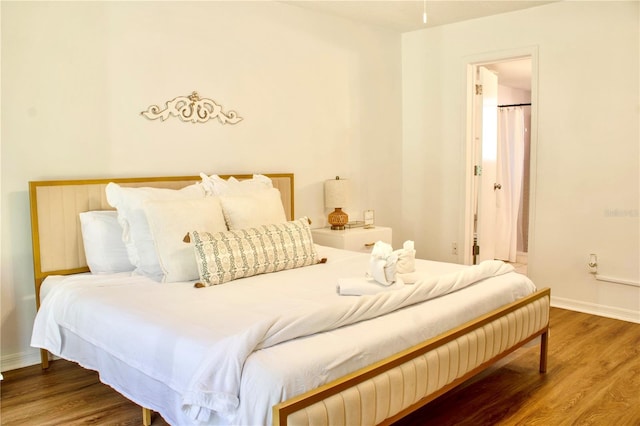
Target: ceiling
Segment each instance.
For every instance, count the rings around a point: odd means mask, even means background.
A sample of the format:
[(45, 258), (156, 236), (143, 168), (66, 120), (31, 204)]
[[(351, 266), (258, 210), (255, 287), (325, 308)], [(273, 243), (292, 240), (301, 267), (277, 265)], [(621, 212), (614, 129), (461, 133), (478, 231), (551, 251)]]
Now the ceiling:
[[(409, 1), (403, 0), (381, 0), (359, 1), (344, 0), (340, 1), (306, 1), (282, 1), (288, 4), (384, 28), (401, 33), (493, 15), (510, 12), (542, 5), (556, 1), (532, 0), (495, 0), (491, 1), (479, 0), (426, 0)], [(427, 24), (423, 24), (423, 12), (426, 3)]]

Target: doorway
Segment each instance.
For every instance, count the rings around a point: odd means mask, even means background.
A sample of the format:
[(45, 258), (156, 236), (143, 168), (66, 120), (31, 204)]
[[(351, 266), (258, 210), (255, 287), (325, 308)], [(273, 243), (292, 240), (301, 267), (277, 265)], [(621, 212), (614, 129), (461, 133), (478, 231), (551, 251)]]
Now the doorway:
[(533, 205), (532, 176), (534, 155), (535, 91), (537, 76), (534, 70), (536, 51), (532, 54), (486, 60), (468, 64), (470, 73), (467, 155), (468, 167), (466, 172), (467, 190), (465, 221), (465, 263), (471, 264), (490, 259), (498, 259), (512, 263), (518, 272), (528, 274), (529, 260), (532, 247), (530, 235), (533, 223), (531, 214)]

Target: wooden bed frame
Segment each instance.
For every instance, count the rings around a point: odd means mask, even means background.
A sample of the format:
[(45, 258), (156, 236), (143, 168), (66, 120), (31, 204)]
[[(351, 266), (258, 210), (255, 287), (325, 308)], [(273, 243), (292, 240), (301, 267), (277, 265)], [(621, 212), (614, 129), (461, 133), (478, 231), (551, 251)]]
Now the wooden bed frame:
[[(312, 424), (325, 425), (390, 424), (429, 402), (477, 374), (530, 341), (540, 337), (540, 373), (546, 372), (549, 323), (550, 289), (543, 289), (513, 303), (504, 306), (465, 324), (318, 388), (273, 406), (273, 424), (283, 425)], [(40, 286), (48, 275), (66, 275), (90, 271), (86, 264), (78, 214), (85, 211), (113, 209), (106, 200), (104, 188), (110, 181), (126, 186), (145, 186), (177, 189), (201, 180), (199, 176), (33, 181), (29, 183), (36, 304), (40, 307)], [(288, 219), (294, 219), (294, 174), (278, 174), (267, 174), (280, 191)], [(151, 411), (143, 407), (142, 417), (144, 425), (151, 425)], [(47, 351), (41, 350), (42, 368), (48, 368), (49, 356)], [(253, 175), (233, 175), (241, 180)]]

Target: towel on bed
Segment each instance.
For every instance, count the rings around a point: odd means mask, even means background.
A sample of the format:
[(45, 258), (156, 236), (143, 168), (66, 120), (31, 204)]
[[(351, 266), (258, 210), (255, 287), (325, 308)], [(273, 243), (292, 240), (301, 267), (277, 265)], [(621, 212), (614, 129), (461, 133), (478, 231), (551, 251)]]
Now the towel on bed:
[(396, 251), (398, 258), (396, 266), (396, 274), (409, 274), (415, 272), (415, 254), (414, 241), (408, 240), (403, 243), (403, 248)]
[(368, 277), (383, 285), (390, 285), (395, 282), (396, 268), (396, 264), (398, 260), (398, 253), (393, 251), (393, 249), (391, 245), (378, 240), (373, 246), (369, 266)]
[[(412, 281), (410, 282), (404, 280), (404, 283), (411, 283), (415, 282), (415, 278), (410, 276), (415, 270), (415, 254), (414, 241), (408, 240), (403, 243), (403, 248), (394, 251), (390, 244), (379, 241), (374, 244), (371, 254), (367, 278), (374, 280), (378, 283), (384, 285), (392, 285), (396, 280), (398, 274), (403, 274)], [(376, 286), (369, 286), (372, 290)], [(353, 283), (347, 287), (353, 286)]]

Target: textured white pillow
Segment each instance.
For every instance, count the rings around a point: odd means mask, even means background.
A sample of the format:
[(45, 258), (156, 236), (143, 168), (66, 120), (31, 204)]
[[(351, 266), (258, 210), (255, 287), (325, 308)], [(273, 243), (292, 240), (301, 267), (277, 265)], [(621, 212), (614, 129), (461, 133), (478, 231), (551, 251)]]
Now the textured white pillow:
[(259, 174), (254, 174), (252, 178), (250, 179), (239, 180), (233, 177), (231, 177), (226, 180), (216, 175), (207, 176), (205, 173), (199, 173), (202, 180), (203, 187), (208, 195), (214, 195), (218, 196), (222, 195), (239, 194), (245, 194), (263, 190), (273, 188), (273, 184), (270, 178)]
[(200, 199), (184, 200), (152, 200), (144, 202), (144, 208), (158, 257), (159, 263), (163, 273), (162, 282), (171, 282), (198, 280), (199, 274), (194, 252), (193, 244), (183, 242), (184, 237), (192, 230), (208, 230), (215, 232), (227, 230), (219, 199), (215, 197), (205, 197)]
[(229, 230), (249, 228), (269, 224), (282, 223), (287, 221), (286, 214), (282, 202), (279, 190), (275, 188), (270, 188), (250, 193), (242, 194), (223, 195), (219, 196), (227, 226)]
[(253, 228), (214, 233), (194, 231), (190, 233), (191, 239), (195, 244), (195, 253), (201, 282), (201, 286), (212, 286), (245, 277), (312, 265), (318, 263), (318, 258), (307, 217), (293, 221), (279, 224), (266, 225)]
[(88, 266), (92, 273), (97, 274), (117, 273), (120, 272), (133, 271), (134, 267), (129, 260), (125, 244), (122, 240), (122, 228), (118, 221), (116, 211), (106, 211), (92, 211), (80, 213), (79, 216), (86, 260)]
[(123, 229), (123, 240), (126, 246), (130, 262), (136, 267), (135, 272), (149, 277), (159, 282), (163, 275), (143, 207), (144, 202), (150, 200), (194, 199), (204, 197), (205, 193), (201, 184), (197, 183), (178, 190), (162, 188), (140, 187), (124, 187), (112, 182), (106, 186), (106, 197), (110, 205), (118, 210), (118, 220)]

